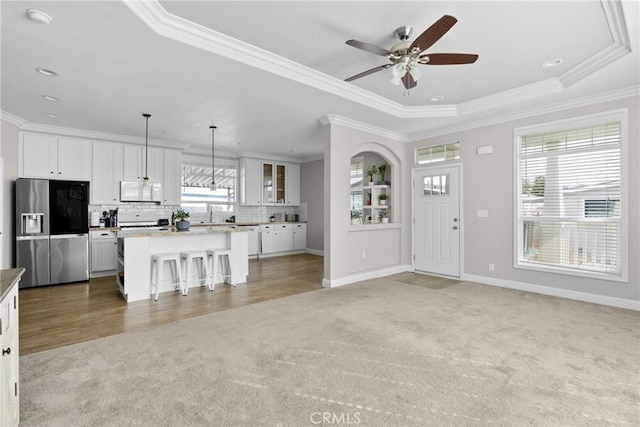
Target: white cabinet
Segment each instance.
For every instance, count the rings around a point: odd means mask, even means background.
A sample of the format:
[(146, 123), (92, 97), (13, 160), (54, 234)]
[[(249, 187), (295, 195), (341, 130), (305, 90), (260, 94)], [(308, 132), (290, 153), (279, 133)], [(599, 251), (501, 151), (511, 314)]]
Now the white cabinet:
[(0, 425), (5, 426), (17, 426), (19, 422), (19, 337), (18, 283), (16, 283), (11, 290), (0, 303), (0, 341), (2, 352), (0, 359)]
[(247, 206), (298, 206), (300, 202), (300, 168), (299, 164), (247, 158), (241, 158), (240, 163), (240, 204)]
[(90, 265), (91, 277), (97, 277), (114, 273), (117, 267), (117, 240), (114, 235), (107, 231), (90, 231)]
[(143, 151), (144, 147), (128, 144), (123, 146), (123, 181), (138, 181), (142, 180), (144, 176), (143, 161)]
[(286, 165), (286, 175), (287, 173), (286, 184), (287, 187), (286, 192), (286, 204), (290, 206), (300, 206), (300, 164), (290, 163)]
[(307, 230), (306, 224), (301, 224), (297, 223), (293, 225), (293, 250), (306, 250)]
[(164, 151), (164, 175), (162, 183), (163, 201), (163, 205), (180, 205), (181, 201), (182, 160), (181, 152), (177, 150), (172, 150), (168, 149)]
[(261, 173), (261, 165), (260, 160), (248, 158), (242, 158), (239, 163), (240, 185), (240, 204), (247, 206), (257, 206), (262, 204), (262, 192), (261, 188), (262, 184)]
[(275, 224), (271, 224), (267, 225), (261, 225), (260, 227), (261, 249), (261, 253), (266, 254), (275, 252)]
[(92, 167), (92, 143), (88, 140), (73, 138), (66, 138), (49, 135), (22, 133), (19, 166), (19, 176), (23, 177), (53, 179), (76, 180), (90, 180)]
[(119, 203), (120, 181), (123, 180), (123, 144), (107, 142), (93, 142), (93, 170), (91, 184), (91, 204), (109, 204), (111, 205)]
[(293, 226), (290, 224), (277, 224), (275, 228), (274, 244), (274, 248), (275, 252), (284, 252), (293, 250)]

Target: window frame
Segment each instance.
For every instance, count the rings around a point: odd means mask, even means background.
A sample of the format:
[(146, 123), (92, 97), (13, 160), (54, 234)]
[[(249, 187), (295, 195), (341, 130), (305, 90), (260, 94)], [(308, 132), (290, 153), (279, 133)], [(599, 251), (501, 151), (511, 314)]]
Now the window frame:
[[(434, 164), (438, 164), (450, 162), (459, 161), (461, 157), (460, 146), (460, 140), (452, 142), (441, 144), (416, 148), (414, 151), (414, 164), (417, 166), (428, 166)], [(457, 157), (447, 159), (447, 147), (452, 146), (457, 145), (456, 153), (457, 151)], [(433, 149), (439, 149), (441, 148), (444, 154), (444, 158), (440, 160), (433, 160)], [(419, 159), (420, 154), (418, 153), (422, 150), (429, 150), (429, 161), (420, 162)]]
[[(629, 264), (628, 257), (629, 247), (628, 226), (629, 222), (628, 171), (628, 108), (620, 109), (581, 116), (555, 121), (514, 128), (513, 133), (513, 174), (512, 178), (513, 194), (513, 246), (512, 250), (513, 258), (513, 267), (516, 269), (560, 274), (568, 276), (592, 278), (607, 281), (628, 283), (628, 272)], [(520, 214), (522, 187), (520, 166), (521, 162), (520, 149), (520, 137), (527, 135), (565, 131), (571, 129), (596, 126), (613, 121), (620, 121), (620, 134), (620, 223), (619, 248), (618, 259), (620, 263), (619, 273), (601, 272), (575, 269), (571, 267), (535, 264), (529, 263), (520, 257), (520, 245), (521, 223)]]
[[(183, 201), (182, 197), (185, 187), (181, 184), (181, 206), (185, 203), (207, 203), (206, 212), (197, 212), (194, 214), (214, 214), (218, 213), (223, 214), (232, 214), (237, 211), (238, 201), (239, 171), (239, 163), (237, 160), (221, 159), (215, 158), (215, 168), (235, 169), (234, 192), (234, 202), (208, 202), (204, 201), (200, 202), (193, 202)], [(182, 180), (182, 168), (184, 164), (191, 165), (196, 165), (206, 167), (211, 167), (211, 160), (199, 157), (191, 156), (183, 156), (181, 164), (181, 182)], [(212, 211), (212, 206), (222, 206), (228, 206), (228, 210), (222, 211)]]

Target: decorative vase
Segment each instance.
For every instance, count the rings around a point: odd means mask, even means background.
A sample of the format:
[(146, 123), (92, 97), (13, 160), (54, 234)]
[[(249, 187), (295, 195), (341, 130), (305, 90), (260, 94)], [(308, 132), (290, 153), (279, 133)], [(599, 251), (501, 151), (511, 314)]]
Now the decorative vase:
[(387, 204), (387, 200), (385, 199), (381, 200), (379, 200), (379, 205), (384, 206)]
[(361, 219), (359, 218), (352, 218), (351, 221), (351, 225), (360, 225), (361, 223)]
[(381, 223), (383, 224), (387, 224), (388, 222), (388, 218), (384, 217), (386, 218), (381, 218)]
[(183, 221), (185, 220), (176, 222), (176, 226), (177, 230), (182, 231), (186, 231), (190, 229), (190, 221)]

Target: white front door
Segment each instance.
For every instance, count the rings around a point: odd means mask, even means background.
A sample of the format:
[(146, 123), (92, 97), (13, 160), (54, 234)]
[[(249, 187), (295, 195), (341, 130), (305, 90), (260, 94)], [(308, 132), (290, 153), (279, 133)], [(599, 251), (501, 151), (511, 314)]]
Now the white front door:
[(460, 166), (451, 166), (449, 167), (435, 167), (416, 169), (412, 171), (413, 188), (412, 192), (413, 238), (414, 269), (418, 271), (457, 277), (460, 277), (460, 241), (461, 237), (460, 204)]

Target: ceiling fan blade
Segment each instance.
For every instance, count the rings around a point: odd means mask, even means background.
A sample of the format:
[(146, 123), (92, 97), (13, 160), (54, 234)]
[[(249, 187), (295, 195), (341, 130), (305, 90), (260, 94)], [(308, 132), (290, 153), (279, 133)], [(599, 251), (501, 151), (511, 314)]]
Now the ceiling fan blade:
[(417, 83), (408, 71), (402, 78), (402, 82), (406, 89), (411, 89), (417, 86)]
[(423, 63), (421, 61), (428, 58), (428, 62), (425, 63), (427, 65), (440, 65), (463, 64), (470, 64), (475, 62), (478, 58), (478, 54), (447, 53), (435, 53), (420, 56), (419, 62)]
[(367, 43), (355, 40), (349, 40), (345, 42), (346, 44), (366, 51), (378, 55), (385, 56), (392, 53), (386, 49)]
[(458, 20), (454, 17), (449, 15), (445, 15), (437, 21), (421, 34), (412, 44), (410, 50), (417, 46), (421, 52), (430, 47), (442, 37)]
[(392, 66), (394, 64), (384, 64), (386, 65), (379, 66), (347, 78), (345, 81), (349, 82), (374, 73), (388, 68)]

